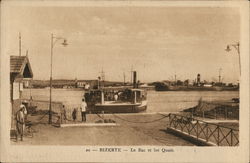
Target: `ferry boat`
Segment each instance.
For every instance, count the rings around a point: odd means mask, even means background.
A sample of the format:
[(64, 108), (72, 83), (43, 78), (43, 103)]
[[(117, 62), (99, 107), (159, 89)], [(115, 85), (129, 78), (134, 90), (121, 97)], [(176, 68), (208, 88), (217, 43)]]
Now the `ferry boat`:
[[(137, 87), (136, 84), (136, 79), (134, 79), (134, 84), (133, 88), (125, 87), (105, 87), (97, 89), (94, 89), (87, 91), (84, 95), (85, 100), (87, 104), (87, 112), (90, 113), (136, 113), (144, 111), (147, 109), (147, 93), (145, 89), (139, 89), (137, 84)], [(136, 78), (136, 72), (134, 72), (134, 78)]]

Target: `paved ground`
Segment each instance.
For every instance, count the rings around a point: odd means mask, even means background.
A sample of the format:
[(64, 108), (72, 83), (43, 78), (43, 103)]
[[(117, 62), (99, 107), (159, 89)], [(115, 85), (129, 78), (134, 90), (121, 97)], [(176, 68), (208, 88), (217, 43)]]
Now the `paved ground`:
[[(34, 133), (32, 138), (25, 136), (24, 141), (12, 142), (13, 144), (32, 145), (117, 145), (121, 146), (134, 145), (145, 145), (180, 146), (192, 146), (193, 144), (171, 134), (166, 133), (166, 129), (168, 122), (168, 118), (164, 118), (164, 116), (159, 114), (134, 114), (130, 115), (125, 114), (115, 116), (113, 115), (105, 115), (104, 118), (114, 120), (121, 125), (120, 126), (112, 127), (70, 127), (60, 128), (45, 124), (38, 124), (31, 127), (37, 132)], [(98, 121), (102, 119), (96, 115), (87, 115), (87, 123), (92, 123)], [(33, 116), (27, 118), (33, 121), (38, 118)], [(46, 123), (47, 121), (46, 116), (42, 121)], [(79, 121), (74, 123), (80, 123)]]

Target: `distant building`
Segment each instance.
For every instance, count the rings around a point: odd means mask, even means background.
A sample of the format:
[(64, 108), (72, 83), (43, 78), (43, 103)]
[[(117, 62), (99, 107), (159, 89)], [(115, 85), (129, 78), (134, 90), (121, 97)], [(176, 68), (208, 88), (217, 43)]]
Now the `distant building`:
[(96, 84), (97, 86), (97, 80), (78, 80), (76, 84), (76, 86), (77, 88), (90, 89), (94, 87)]
[(85, 88), (85, 86), (86, 82), (82, 81), (77, 81), (77, 88)]

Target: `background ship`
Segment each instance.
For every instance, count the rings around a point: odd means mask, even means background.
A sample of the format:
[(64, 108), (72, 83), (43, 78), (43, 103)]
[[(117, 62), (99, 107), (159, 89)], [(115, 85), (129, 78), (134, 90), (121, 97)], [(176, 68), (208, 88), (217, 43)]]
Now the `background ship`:
[(154, 82), (153, 85), (155, 86), (155, 90), (158, 91), (238, 91), (239, 89), (239, 84), (235, 85), (231, 83), (227, 85), (225, 85), (227, 84), (222, 82), (220, 72), (219, 74), (219, 78), (218, 82), (211, 82), (209, 83), (204, 80), (202, 83), (201, 79), (201, 75), (197, 73), (197, 77), (193, 83), (190, 83), (189, 80), (182, 81), (180, 80), (176, 80), (176, 74), (175, 76), (175, 80), (174, 82), (170, 81)]

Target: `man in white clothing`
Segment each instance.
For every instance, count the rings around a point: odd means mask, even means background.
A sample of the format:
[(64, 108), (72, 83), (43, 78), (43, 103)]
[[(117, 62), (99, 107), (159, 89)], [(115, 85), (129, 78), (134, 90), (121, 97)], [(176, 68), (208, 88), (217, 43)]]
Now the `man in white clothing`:
[(25, 106), (23, 105), (21, 105), (20, 108), (16, 113), (16, 126), (18, 134), (19, 134), (22, 142), (23, 138), (23, 137), (25, 129)]
[(23, 110), (25, 121), (27, 120), (27, 116), (28, 112), (26, 106), (27, 102), (25, 101), (23, 102), (22, 103), (19, 108), (21, 108), (19, 109), (23, 108)]
[(86, 122), (86, 111), (87, 105), (84, 99), (82, 99), (81, 108), (81, 110), (82, 122)]

